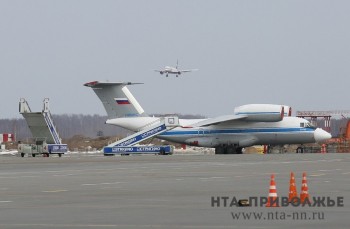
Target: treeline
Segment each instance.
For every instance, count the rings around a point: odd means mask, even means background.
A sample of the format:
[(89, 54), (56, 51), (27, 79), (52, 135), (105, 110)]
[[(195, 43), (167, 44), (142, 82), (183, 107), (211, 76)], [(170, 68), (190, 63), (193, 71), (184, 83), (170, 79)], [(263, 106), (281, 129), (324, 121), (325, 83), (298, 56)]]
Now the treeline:
[[(74, 137), (72, 136), (80, 135), (88, 137), (93, 138), (104, 136), (124, 136), (129, 135), (130, 131), (124, 129), (116, 126), (105, 124), (106, 119), (107, 121), (107, 116), (95, 115), (71, 114), (65, 114), (61, 115), (52, 115), (55, 124), (62, 139), (68, 139)], [(0, 133), (12, 133), (16, 134), (17, 140), (25, 140), (32, 137), (29, 129), (26, 122), (23, 118), (18, 119), (0, 119)], [(181, 118), (204, 118), (203, 116), (197, 115), (177, 115)], [(163, 116), (165, 115), (160, 115), (154, 114), (154, 116)]]
[[(107, 116), (93, 115), (73, 114), (71, 115), (66, 114), (62, 115), (52, 115), (53, 119), (61, 138), (66, 139), (70, 138), (76, 135), (82, 135), (88, 137), (94, 138), (100, 136), (107, 136), (126, 135), (130, 132), (122, 128), (115, 126), (104, 124), (107, 119)], [(18, 119), (0, 119), (0, 133), (15, 133), (17, 140), (25, 140), (32, 137), (31, 133), (26, 122), (24, 118)]]

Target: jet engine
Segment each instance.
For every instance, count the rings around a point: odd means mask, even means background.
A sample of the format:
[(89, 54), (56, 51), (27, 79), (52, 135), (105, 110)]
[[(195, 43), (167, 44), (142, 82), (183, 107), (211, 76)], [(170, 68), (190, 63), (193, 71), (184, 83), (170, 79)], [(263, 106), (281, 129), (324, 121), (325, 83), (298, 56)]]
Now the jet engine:
[(289, 107), (286, 106), (270, 104), (250, 104), (246, 105), (240, 106), (234, 109), (234, 114), (237, 115), (242, 115), (247, 116), (246, 121), (265, 122), (277, 122), (282, 120), (285, 114), (285, 110), (285, 106), (288, 109), (286, 112), (288, 112), (287, 116), (289, 116)]

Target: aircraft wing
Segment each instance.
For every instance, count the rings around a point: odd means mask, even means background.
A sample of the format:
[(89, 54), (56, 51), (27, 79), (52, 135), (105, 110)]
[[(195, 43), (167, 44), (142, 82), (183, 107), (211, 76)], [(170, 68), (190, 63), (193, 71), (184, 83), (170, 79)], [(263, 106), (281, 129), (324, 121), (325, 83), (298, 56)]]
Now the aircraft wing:
[(189, 69), (187, 70), (179, 70), (179, 72), (183, 73), (195, 71), (198, 71), (200, 69)]
[(238, 120), (241, 120), (247, 118), (247, 116), (245, 115), (226, 115), (224, 116), (220, 116), (215, 118), (207, 119), (203, 121), (198, 122), (193, 124), (192, 127), (204, 127), (212, 125), (216, 125), (221, 124), (226, 122), (230, 122)]

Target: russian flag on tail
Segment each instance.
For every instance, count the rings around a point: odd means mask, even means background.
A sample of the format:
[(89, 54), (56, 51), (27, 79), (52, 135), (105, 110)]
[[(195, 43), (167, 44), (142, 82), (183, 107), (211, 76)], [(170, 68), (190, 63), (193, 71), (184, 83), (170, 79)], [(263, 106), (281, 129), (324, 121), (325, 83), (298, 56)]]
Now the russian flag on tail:
[(117, 104), (120, 105), (125, 105), (130, 104), (129, 100), (126, 98), (114, 98)]

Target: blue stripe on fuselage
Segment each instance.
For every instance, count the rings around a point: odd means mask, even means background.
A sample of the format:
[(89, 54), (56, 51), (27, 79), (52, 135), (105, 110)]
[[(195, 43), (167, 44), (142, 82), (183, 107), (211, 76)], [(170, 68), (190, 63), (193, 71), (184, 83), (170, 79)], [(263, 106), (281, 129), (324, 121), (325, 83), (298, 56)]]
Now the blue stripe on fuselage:
[(206, 130), (201, 129), (191, 130), (180, 130), (182, 131), (176, 130), (171, 130), (164, 133), (160, 134), (160, 136), (166, 136), (185, 135), (198, 135), (200, 131), (200, 134), (231, 134), (252, 133), (250, 134), (259, 133), (275, 133), (306, 132), (312, 132), (315, 130), (312, 128), (255, 128), (253, 129), (226, 129), (218, 130), (220, 129)]

